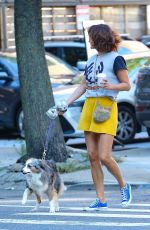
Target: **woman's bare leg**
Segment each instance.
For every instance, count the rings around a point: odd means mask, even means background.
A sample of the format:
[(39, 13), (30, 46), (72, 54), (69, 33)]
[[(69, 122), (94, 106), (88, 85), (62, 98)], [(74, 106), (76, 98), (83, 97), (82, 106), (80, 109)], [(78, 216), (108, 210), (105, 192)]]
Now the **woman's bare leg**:
[(101, 202), (105, 202), (104, 191), (104, 177), (100, 161), (98, 152), (98, 148), (99, 134), (97, 134), (90, 132), (85, 132), (85, 138), (87, 147), (88, 155), (89, 153), (89, 158), (91, 166), (91, 172), (93, 180), (95, 186), (96, 192), (97, 197), (100, 198)]
[(111, 173), (115, 177), (119, 184), (121, 188), (125, 186), (125, 182), (122, 177), (121, 172), (119, 168), (117, 163), (116, 162), (113, 158), (112, 155), (112, 146), (114, 137), (111, 135), (105, 134), (101, 134), (99, 137), (98, 145), (99, 155), (100, 160), (102, 164), (104, 164)]

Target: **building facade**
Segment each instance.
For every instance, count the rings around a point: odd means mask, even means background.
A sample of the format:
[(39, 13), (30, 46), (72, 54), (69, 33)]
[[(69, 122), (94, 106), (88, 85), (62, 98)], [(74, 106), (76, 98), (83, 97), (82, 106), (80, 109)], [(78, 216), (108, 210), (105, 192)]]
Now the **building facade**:
[[(94, 2), (89, 0), (60, 0), (56, 1), (48, 0), (42, 0), (42, 12), (43, 28), (44, 40), (49, 39), (50, 36), (71, 35), (83, 35), (82, 24), (82, 20), (95, 20), (102, 19), (108, 24), (115, 29), (120, 33), (127, 33), (132, 37), (137, 38), (144, 34), (148, 34), (150, 31), (150, 22), (148, 17), (150, 10), (149, 11), (150, 0), (137, 1), (135, 0), (115, 0), (117, 1), (109, 0), (94, 0)], [(9, 49), (13, 49), (15, 44), (14, 35), (14, 0), (0, 0), (0, 49), (4, 50)]]

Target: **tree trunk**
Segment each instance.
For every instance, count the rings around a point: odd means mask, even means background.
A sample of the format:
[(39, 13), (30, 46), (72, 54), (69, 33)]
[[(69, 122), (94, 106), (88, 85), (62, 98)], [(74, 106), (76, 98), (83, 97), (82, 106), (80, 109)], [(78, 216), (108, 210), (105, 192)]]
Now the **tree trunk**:
[[(27, 149), (28, 157), (32, 157), (41, 158), (43, 151), (43, 142), (45, 142), (47, 132), (49, 124), (49, 118), (45, 113), (50, 107), (54, 105), (54, 102), (52, 90), (46, 62), (45, 55), (43, 40), (42, 24), (41, 9), (41, 0), (15, 0), (15, 32), (16, 44), (17, 58), (19, 70), (20, 86), (22, 104), (24, 115), (25, 136)], [(51, 136), (49, 142), (49, 146), (46, 158), (47, 159), (53, 158), (56, 161), (63, 161), (67, 159), (67, 154), (62, 130), (58, 118), (52, 121)]]

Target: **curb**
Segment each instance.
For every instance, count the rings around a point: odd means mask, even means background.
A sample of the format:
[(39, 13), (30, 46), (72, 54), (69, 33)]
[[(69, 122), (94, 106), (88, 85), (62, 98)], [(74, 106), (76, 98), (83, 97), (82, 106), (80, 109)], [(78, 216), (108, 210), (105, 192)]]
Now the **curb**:
[[(67, 188), (67, 190), (77, 190), (81, 189), (84, 190), (82, 189), (87, 190), (95, 190), (95, 187), (93, 183), (89, 182), (70, 182), (64, 181), (64, 183)], [(130, 183), (133, 188), (141, 188), (150, 189), (150, 183)], [(105, 188), (110, 188), (108, 187), (115, 188), (119, 188), (119, 185), (116, 183), (110, 183), (112, 182), (108, 183), (106, 183), (108, 182), (104, 183)]]

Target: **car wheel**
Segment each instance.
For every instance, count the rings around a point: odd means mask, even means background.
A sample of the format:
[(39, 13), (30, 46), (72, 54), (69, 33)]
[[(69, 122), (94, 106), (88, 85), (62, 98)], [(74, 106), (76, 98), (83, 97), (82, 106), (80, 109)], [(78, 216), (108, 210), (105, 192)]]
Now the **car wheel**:
[(25, 137), (24, 126), (24, 117), (22, 109), (19, 109), (18, 113), (17, 114), (17, 128), (19, 132), (19, 134), (23, 139)]
[(137, 122), (135, 114), (132, 109), (126, 106), (119, 106), (118, 109), (118, 122), (117, 135), (116, 137), (120, 142), (124, 143), (131, 142), (135, 135), (137, 131)]

